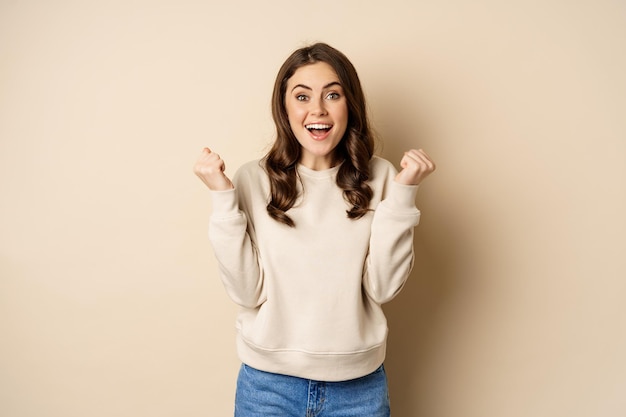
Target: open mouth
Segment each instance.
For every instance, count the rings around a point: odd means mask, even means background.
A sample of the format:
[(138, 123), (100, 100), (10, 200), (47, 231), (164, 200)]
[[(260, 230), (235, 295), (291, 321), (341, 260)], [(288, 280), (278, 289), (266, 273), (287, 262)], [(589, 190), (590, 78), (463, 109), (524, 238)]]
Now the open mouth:
[(318, 136), (322, 136), (326, 134), (331, 130), (333, 126), (332, 125), (315, 123), (316, 124), (310, 124), (305, 126), (305, 128), (315, 136), (320, 137)]

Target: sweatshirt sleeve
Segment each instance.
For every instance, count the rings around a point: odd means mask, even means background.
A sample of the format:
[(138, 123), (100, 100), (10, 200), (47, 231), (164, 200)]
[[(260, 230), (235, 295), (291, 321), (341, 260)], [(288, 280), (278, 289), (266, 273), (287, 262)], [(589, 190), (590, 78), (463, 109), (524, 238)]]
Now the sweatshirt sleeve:
[(239, 208), (238, 195), (236, 188), (225, 191), (211, 191), (213, 209), (209, 224), (209, 238), (219, 265), (220, 276), (227, 293), (234, 302), (244, 307), (254, 308), (264, 302), (263, 275), (259, 263), (257, 250), (248, 231), (248, 222), (245, 213)]
[(413, 243), (414, 227), (419, 223), (420, 212), (415, 205), (415, 199), (418, 187), (406, 185), (391, 181), (388, 186), (387, 196), (377, 205), (372, 222), (370, 241), (370, 249), (365, 268), (364, 281), (365, 290), (374, 301), (380, 304), (386, 303), (395, 297), (404, 285), (412, 269), (414, 260)]

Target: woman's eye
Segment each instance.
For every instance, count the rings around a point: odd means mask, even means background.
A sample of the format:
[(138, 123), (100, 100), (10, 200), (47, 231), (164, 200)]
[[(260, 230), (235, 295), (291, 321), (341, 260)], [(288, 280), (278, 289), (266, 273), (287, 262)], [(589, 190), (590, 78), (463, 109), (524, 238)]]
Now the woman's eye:
[(302, 94), (299, 95), (297, 95), (296, 98), (298, 101), (305, 101), (307, 100), (307, 96)]
[(338, 99), (341, 96), (337, 93), (332, 92), (334, 93), (330, 93), (327, 95), (327, 99), (334, 100)]

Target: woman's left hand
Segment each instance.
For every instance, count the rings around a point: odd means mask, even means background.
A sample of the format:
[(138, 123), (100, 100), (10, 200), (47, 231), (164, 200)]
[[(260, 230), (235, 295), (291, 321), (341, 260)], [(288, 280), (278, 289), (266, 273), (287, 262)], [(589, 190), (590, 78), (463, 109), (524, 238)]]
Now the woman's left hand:
[(405, 153), (400, 163), (402, 169), (395, 178), (396, 182), (406, 185), (418, 185), (429, 175), (434, 171), (436, 167), (434, 163), (426, 153), (421, 149), (417, 150), (413, 149), (406, 152)]

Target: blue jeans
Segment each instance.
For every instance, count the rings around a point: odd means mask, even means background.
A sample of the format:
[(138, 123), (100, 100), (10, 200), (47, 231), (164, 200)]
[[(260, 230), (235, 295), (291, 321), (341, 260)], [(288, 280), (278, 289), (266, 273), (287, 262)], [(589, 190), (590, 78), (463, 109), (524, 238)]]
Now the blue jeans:
[(386, 374), (382, 365), (373, 373), (353, 380), (338, 382), (324, 382), (265, 372), (243, 364), (238, 375), (235, 405), (235, 417), (263, 417), (267, 416), (280, 417), (390, 417), (389, 399)]

